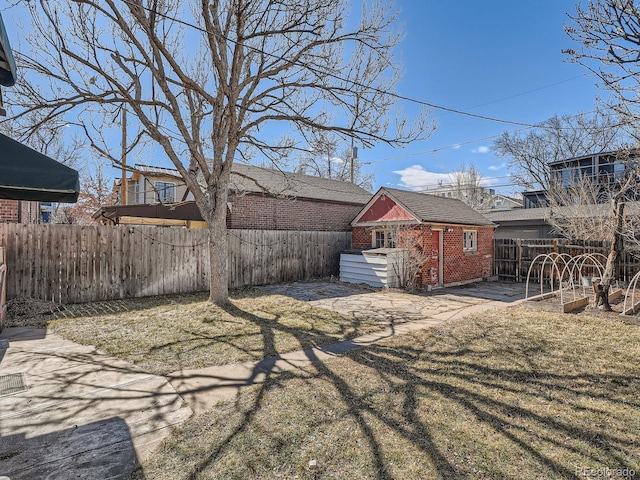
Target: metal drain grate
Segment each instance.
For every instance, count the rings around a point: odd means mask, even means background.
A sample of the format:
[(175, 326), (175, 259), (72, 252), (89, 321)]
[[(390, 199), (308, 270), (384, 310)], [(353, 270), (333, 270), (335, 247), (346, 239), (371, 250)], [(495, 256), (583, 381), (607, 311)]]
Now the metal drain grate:
[(14, 374), (0, 375), (0, 396), (4, 396), (13, 394), (28, 390), (25, 382), (24, 377), (22, 373)]

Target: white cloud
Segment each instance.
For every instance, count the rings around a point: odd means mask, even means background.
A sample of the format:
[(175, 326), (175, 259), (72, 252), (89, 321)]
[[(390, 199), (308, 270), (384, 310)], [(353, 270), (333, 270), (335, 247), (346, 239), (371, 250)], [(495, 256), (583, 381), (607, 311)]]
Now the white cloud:
[(471, 150), (472, 153), (477, 153), (484, 154), (489, 153), (490, 150), (489, 147), (485, 146), (481, 146), (476, 149)]
[(506, 163), (503, 163), (499, 165), (490, 165), (488, 168), (489, 170), (494, 171), (500, 170), (506, 168)]
[(346, 161), (338, 157), (332, 157), (331, 160), (332, 163), (342, 164), (346, 163), (344, 162)]
[(451, 178), (450, 174), (444, 173), (438, 173), (426, 171), (421, 165), (414, 165), (401, 170), (393, 171), (393, 173), (400, 175), (400, 185), (413, 190), (424, 190), (430, 188), (436, 188), (439, 180), (444, 184), (447, 184), (451, 182)]

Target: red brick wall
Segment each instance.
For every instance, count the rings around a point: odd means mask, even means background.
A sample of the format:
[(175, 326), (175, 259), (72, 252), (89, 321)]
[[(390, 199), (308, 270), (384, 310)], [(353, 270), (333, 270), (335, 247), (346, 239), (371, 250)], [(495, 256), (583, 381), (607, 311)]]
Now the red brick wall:
[(21, 201), (16, 200), (0, 199), (0, 223), (4, 222), (17, 223), (39, 223), (40, 217), (40, 213), (39, 202)]
[(14, 223), (19, 221), (19, 201), (15, 200), (0, 199), (0, 222), (14, 222)]
[[(441, 234), (443, 238), (443, 281), (444, 285), (490, 277), (493, 273), (493, 229), (485, 227), (464, 227), (452, 225), (442, 227)], [(354, 227), (352, 231), (352, 248), (372, 248), (372, 227)], [(437, 258), (429, 258), (424, 265), (419, 283), (423, 285), (436, 284), (437, 280), (433, 282), (430, 269), (438, 269)], [(473, 252), (464, 252), (463, 247), (463, 230), (477, 230), (477, 250)], [(426, 253), (432, 249), (432, 234), (430, 225), (423, 225), (415, 230), (422, 230), (423, 241), (421, 242)]]
[(372, 247), (372, 237), (371, 228), (367, 227), (354, 227), (352, 230), (352, 248), (360, 248), (360, 249)]
[(300, 199), (278, 198), (267, 196), (247, 194), (243, 196), (231, 195), (229, 200), (231, 205), (227, 220), (228, 227), (234, 229), (300, 230), (315, 231), (350, 231), (350, 223), (362, 208), (362, 205), (351, 205)]
[[(444, 232), (444, 250), (443, 259), (444, 273), (443, 280), (445, 285), (460, 282), (491, 276), (493, 271), (493, 229), (485, 227), (462, 227), (456, 226), (451, 228), (452, 232)], [(473, 230), (477, 231), (477, 251), (473, 252), (467, 252), (463, 251), (463, 230)]]

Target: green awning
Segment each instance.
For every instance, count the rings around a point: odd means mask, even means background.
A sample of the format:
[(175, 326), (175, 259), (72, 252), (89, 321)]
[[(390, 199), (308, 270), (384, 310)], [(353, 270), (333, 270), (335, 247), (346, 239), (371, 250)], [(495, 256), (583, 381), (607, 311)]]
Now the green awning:
[(79, 192), (79, 175), (77, 171), (62, 164), (0, 133), (0, 198), (18, 200), (63, 202), (61, 203), (76, 203)]
[(14, 85), (17, 77), (16, 72), (16, 66), (15, 62), (1, 14), (0, 16), (0, 85), (9, 87)]

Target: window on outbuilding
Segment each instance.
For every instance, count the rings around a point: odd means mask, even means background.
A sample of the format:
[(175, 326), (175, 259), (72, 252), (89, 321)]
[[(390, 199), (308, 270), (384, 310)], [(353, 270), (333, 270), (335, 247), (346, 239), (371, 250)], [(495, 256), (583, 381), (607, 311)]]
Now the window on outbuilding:
[(396, 248), (396, 235), (394, 231), (388, 230), (375, 230), (373, 238), (373, 248)]
[(477, 231), (473, 230), (463, 230), (463, 251), (468, 252), (477, 251)]

